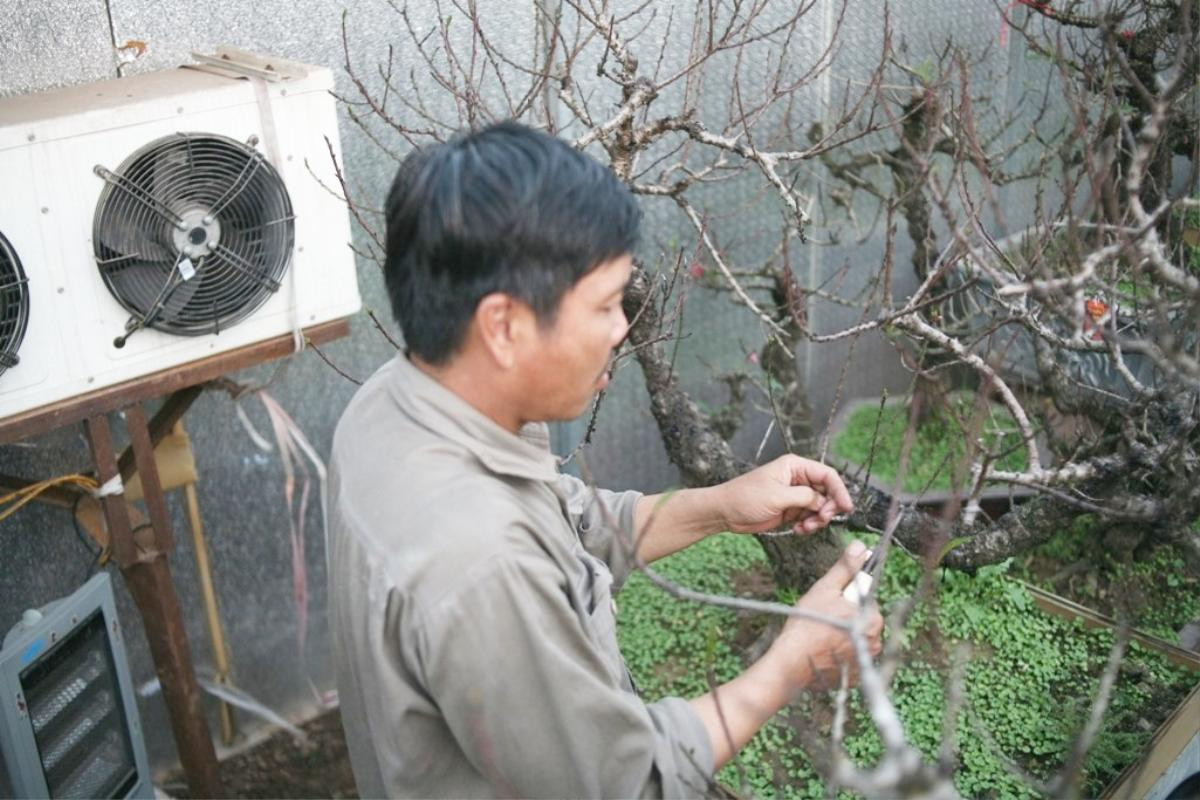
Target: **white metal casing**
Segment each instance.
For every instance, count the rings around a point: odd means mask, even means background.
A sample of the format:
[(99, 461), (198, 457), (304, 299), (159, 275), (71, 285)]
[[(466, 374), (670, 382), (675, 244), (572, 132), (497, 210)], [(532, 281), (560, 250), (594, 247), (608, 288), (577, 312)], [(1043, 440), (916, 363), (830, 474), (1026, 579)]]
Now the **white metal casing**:
[[(0, 419), (325, 321), (348, 316), (360, 308), (347, 209), (342, 200), (332, 157), (341, 158), (330, 70), (283, 61), (291, 67), (289, 79), (271, 82), (180, 68), (0, 100), (0, 227), (23, 263), (30, 294), (30, 323), (18, 353), (21, 362), (0, 375)], [(92, 237), (95, 207), (105, 183), (92, 169), (98, 165), (114, 171), (143, 145), (179, 132), (217, 134), (245, 143), (252, 141), (283, 178), (295, 216), (295, 247), (280, 289), (249, 317), (213, 335), (180, 336), (148, 329), (135, 332), (122, 349), (113, 345), (130, 315), (106, 289), (95, 261)]]

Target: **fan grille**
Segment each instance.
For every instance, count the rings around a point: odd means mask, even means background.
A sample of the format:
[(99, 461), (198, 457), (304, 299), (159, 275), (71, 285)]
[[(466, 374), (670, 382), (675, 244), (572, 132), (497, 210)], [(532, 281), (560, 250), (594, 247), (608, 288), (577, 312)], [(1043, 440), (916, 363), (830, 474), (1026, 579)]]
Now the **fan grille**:
[(24, 337), (29, 317), (29, 298), (27, 288), (27, 280), (16, 252), (1, 232), (0, 235), (0, 374), (18, 363), (17, 351)]
[[(294, 218), (288, 193), (278, 173), (254, 148), (220, 135), (180, 133), (158, 139), (133, 154), (114, 173), (98, 165), (95, 172), (107, 182), (98, 202), (94, 222), (95, 257), (103, 279), (112, 294), (131, 314), (125, 335), (145, 326), (180, 335), (214, 334), (249, 316), (275, 292), (289, 264), (294, 240)], [(114, 344), (122, 347), (125, 336), (118, 336)]]

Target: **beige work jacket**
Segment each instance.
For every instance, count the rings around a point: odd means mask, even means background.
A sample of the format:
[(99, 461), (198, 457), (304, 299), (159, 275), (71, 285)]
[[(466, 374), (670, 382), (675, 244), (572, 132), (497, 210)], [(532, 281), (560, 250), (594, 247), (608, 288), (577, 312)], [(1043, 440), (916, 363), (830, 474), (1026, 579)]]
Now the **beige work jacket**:
[(685, 700), (672, 698), (648, 705), (638, 698), (617, 647), (612, 589), (629, 572), (628, 548), (637, 493), (594, 492), (574, 477), (560, 475), (543, 426), (529, 426), (520, 438), (507, 432), (419, 370), (401, 353), (372, 376), (352, 399), (335, 432), (330, 479), (330, 610), (337, 682), (351, 760), (361, 796), (466, 797), (695, 797), (704, 793), (712, 768), (711, 744), (702, 723)]

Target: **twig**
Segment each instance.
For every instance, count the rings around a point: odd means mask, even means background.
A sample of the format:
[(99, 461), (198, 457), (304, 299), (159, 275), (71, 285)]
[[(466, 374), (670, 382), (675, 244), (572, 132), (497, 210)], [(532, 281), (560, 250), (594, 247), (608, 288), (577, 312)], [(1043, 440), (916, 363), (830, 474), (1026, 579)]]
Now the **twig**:
[(307, 348), (312, 350), (332, 369), (343, 378), (356, 385), (361, 386), (362, 381), (351, 376), (345, 372), (335, 364), (324, 354), (320, 348), (307, 337), (305, 337)]

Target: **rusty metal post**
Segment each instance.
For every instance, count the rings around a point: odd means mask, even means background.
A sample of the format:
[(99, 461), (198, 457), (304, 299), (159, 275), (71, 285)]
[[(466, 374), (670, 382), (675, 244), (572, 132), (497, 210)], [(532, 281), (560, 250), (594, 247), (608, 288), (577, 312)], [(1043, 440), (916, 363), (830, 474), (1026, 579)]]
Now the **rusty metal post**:
[[(120, 493), (102, 498), (113, 551), (127, 586), (139, 609), (168, 712), (180, 760), (192, 797), (222, 797), (224, 790), (191, 659), (179, 603), (166, 558), (172, 539), (166, 505), (159, 480), (149, 432), (140, 403), (127, 409), (129, 434), (154, 531), (153, 544), (139, 551), (130, 526), (124, 498)], [(108, 419), (102, 414), (86, 419), (85, 429), (101, 486), (119, 475)]]

